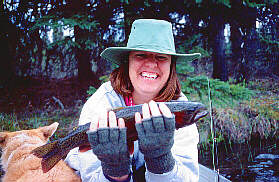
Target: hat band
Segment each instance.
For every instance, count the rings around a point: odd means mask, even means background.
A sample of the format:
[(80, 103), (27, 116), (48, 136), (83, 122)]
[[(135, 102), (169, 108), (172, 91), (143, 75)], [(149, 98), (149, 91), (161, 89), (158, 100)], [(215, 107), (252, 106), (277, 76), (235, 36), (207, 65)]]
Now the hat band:
[(128, 44), (127, 48), (138, 49), (146, 50), (146, 51), (150, 50), (152, 52), (156, 51), (164, 53), (167, 53), (176, 54), (175, 49), (168, 48), (156, 45), (137, 45), (129, 46)]

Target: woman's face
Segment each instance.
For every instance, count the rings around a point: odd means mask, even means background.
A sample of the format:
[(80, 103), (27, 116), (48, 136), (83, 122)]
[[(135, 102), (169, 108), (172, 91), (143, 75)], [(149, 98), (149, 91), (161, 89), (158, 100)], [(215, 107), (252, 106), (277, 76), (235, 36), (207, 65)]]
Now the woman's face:
[(147, 94), (151, 95), (151, 94), (156, 96), (165, 85), (168, 79), (170, 74), (171, 56), (171, 55), (162, 54), (150, 52), (140, 51), (132, 51), (129, 55), (129, 76), (132, 84), (134, 88), (134, 92), (137, 92), (138, 94), (142, 94), (143, 96)]

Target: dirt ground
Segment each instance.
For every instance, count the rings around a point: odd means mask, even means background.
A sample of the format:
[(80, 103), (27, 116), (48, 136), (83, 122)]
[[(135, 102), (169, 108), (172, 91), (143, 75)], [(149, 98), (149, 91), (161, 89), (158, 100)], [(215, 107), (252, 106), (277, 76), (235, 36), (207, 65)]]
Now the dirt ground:
[(76, 105), (76, 102), (80, 102), (85, 103), (87, 96), (87, 91), (90, 86), (96, 86), (93, 80), (87, 81), (82, 82), (75, 78), (70, 79), (54, 80), (32, 79), (20, 79), (13, 81), (7, 86), (2, 88), (0, 86), (0, 112), (9, 113), (16, 112), (14, 113), (31, 112), (37, 109), (42, 109), (46, 108), (50, 104), (55, 104), (59, 107), (63, 107), (67, 108)]

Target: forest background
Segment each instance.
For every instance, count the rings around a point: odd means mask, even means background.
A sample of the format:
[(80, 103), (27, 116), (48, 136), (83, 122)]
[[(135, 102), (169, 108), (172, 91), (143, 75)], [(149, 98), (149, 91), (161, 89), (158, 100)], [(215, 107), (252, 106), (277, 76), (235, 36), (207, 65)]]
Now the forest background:
[[(177, 52), (182, 53), (200, 52), (203, 57), (192, 62), (178, 63), (177, 68), (183, 91), (189, 99), (199, 101), (207, 105), (211, 114), (198, 123), (200, 138), (199, 150), (200, 154), (200, 163), (218, 170), (231, 180), (249, 180), (256, 177), (248, 166), (260, 152), (278, 153), (279, 137), (278, 133), (279, 107), (279, 0), (179, 0), (175, 1), (157, 0), (50, 0), (43, 1), (27, 0), (3, 0), (0, 9), (1, 16), (0, 37), (1, 52), (0, 69), (0, 114), (1, 130), (13, 131), (23, 129), (34, 128), (58, 121), (60, 126), (53, 139), (65, 136), (72, 127), (77, 125), (80, 109), (88, 97), (104, 82), (108, 80), (109, 73), (117, 66), (103, 60), (100, 56), (101, 51), (110, 46), (125, 46), (127, 41), (131, 25), (134, 20), (140, 18), (152, 18), (168, 20), (173, 24)], [(274, 173), (279, 176), (279, 170)]]

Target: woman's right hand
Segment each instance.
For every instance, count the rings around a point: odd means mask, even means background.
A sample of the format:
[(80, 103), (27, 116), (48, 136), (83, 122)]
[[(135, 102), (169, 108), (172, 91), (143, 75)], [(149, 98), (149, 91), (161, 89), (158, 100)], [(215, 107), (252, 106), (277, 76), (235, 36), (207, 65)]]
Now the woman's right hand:
[(130, 158), (128, 150), (126, 132), (127, 128), (125, 126), (124, 120), (121, 118), (117, 121), (114, 111), (109, 111), (109, 123), (107, 120), (107, 113), (105, 113), (96, 121), (91, 123), (90, 129), (87, 133), (89, 142), (91, 146), (93, 152), (98, 158), (100, 160), (104, 175), (117, 180), (123, 180), (128, 178), (130, 171)]

